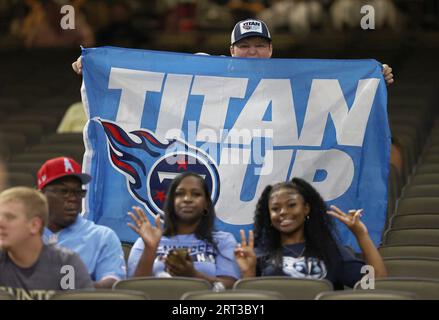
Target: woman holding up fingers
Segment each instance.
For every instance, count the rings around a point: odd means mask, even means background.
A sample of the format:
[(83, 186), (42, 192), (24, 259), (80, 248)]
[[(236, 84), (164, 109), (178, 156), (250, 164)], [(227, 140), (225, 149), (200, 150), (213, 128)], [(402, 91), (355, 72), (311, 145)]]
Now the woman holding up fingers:
[(169, 189), (164, 206), (164, 230), (162, 230), (159, 215), (155, 220), (155, 226), (151, 224), (143, 211), (138, 207), (134, 207), (135, 214), (128, 212), (134, 223), (129, 225), (140, 237), (133, 246), (128, 261), (128, 276), (177, 276), (194, 277), (208, 280), (211, 284), (224, 288), (231, 288), (240, 274), (239, 269), (234, 258), (234, 249), (237, 244), (232, 234), (226, 232), (214, 231), (215, 212), (207, 185), (201, 176), (188, 172), (180, 175), (174, 179)]
[[(295, 178), (290, 182), (286, 182), (266, 187), (258, 202), (255, 214), (255, 232), (250, 231), (248, 243), (245, 233), (241, 231), (242, 242), (235, 250), (235, 256), (243, 277), (267, 276), (282, 275), (300, 278), (326, 279), (332, 282), (335, 289), (341, 289), (345, 286), (353, 287), (362, 277), (361, 269), (365, 263), (374, 268), (375, 277), (385, 277), (387, 273), (381, 257), (368, 234), (367, 228), (361, 221), (362, 210), (354, 210), (346, 214), (333, 205), (328, 212), (325, 203), (321, 196), (312, 186), (302, 179)], [(338, 219), (346, 225), (355, 236), (363, 253), (364, 262), (351, 255), (337, 240), (332, 218)], [(258, 248), (253, 248), (255, 242)]]

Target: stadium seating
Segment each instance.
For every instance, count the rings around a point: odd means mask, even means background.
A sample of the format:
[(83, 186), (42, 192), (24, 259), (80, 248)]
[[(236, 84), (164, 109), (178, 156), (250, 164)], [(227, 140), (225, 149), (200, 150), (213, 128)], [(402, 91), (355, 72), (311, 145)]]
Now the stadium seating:
[(11, 154), (15, 154), (21, 152), (25, 149), (26, 145), (26, 137), (23, 133), (19, 132), (2, 132), (0, 136), (3, 143), (5, 143), (8, 147), (11, 153)]
[(332, 283), (326, 280), (310, 279), (298, 279), (279, 276), (273, 276), (271, 277), (264, 277), (246, 278), (236, 281), (233, 288), (241, 290), (245, 289), (252, 290), (265, 290), (278, 292), (288, 300), (313, 300), (317, 294), (323, 291), (328, 291), (333, 290)]
[(187, 292), (181, 296), (181, 300), (283, 300), (283, 296), (277, 292), (269, 291), (247, 290), (228, 290), (220, 292), (216, 292), (209, 290), (204, 290), (200, 291), (195, 291)]
[(383, 259), (388, 272), (389, 277), (422, 277), (435, 279), (439, 279), (439, 259), (431, 258), (400, 257), (393, 257), (391, 258), (385, 258)]
[(71, 157), (80, 162), (82, 160), (84, 152), (84, 147), (82, 143), (82, 145), (60, 144), (38, 144), (29, 148), (29, 154), (54, 153), (60, 153), (66, 156)]
[[(439, 300), (439, 280), (437, 279), (420, 278), (412, 277), (390, 277), (388, 278), (375, 279), (375, 289), (380, 290), (390, 290), (397, 291), (410, 292), (414, 293), (421, 299), (435, 300)], [(354, 290), (362, 290), (360, 282), (355, 285)]]
[(83, 134), (81, 133), (61, 133), (63, 134), (57, 133), (52, 133), (42, 138), (42, 142), (49, 143), (59, 144), (60, 143), (68, 143), (76, 145), (82, 145), (83, 143)]
[[(36, 153), (22, 153), (17, 155), (13, 157), (10, 161), (15, 163), (20, 162), (35, 162), (44, 163), (47, 159), (63, 156), (65, 156), (65, 154), (61, 152), (40, 152)], [(81, 163), (81, 159), (74, 159), (77, 161)]]
[(8, 187), (23, 186), (31, 187), (35, 187), (36, 185), (36, 176), (28, 173), (13, 172), (9, 172), (7, 177), (8, 183), (7, 182)]
[(381, 246), (378, 249), (380, 253), (383, 258), (394, 257), (410, 257), (431, 258), (435, 258), (439, 259), (439, 246), (431, 245), (430, 246), (426, 245), (387, 245)]
[(79, 290), (59, 291), (54, 294), (49, 300), (149, 300), (149, 297), (144, 293), (139, 291), (129, 290), (117, 290), (96, 289), (92, 290)]
[(22, 106), (19, 99), (17, 99), (10, 97), (0, 97), (0, 110), (4, 111), (4, 114), (9, 114), (20, 111), (22, 107)]
[(384, 290), (365, 290), (361, 291), (349, 290), (343, 291), (337, 291), (323, 292), (317, 295), (316, 300), (416, 300), (420, 298), (416, 294), (409, 292), (396, 291)]
[[(437, 197), (430, 197), (408, 198), (404, 198), (399, 202), (396, 213), (397, 215), (418, 214), (439, 214), (439, 196)], [(432, 175), (424, 175), (429, 177)], [(419, 177), (418, 175), (414, 177)], [(438, 176), (439, 178), (439, 173)]]
[(390, 229), (384, 234), (384, 238), (383, 243), (387, 245), (387, 244), (412, 245), (439, 245), (439, 229), (404, 229)]
[(15, 300), (14, 296), (8, 292), (1, 290), (0, 291), (0, 300)]
[[(433, 173), (429, 174), (420, 174), (414, 175), (410, 183), (413, 185), (435, 184), (439, 184), (439, 173)], [(425, 160), (432, 163), (439, 163), (439, 155), (430, 155), (426, 156)]]
[(393, 218), (391, 223), (392, 229), (400, 229), (404, 228), (417, 229), (430, 228), (439, 229), (439, 214), (412, 214), (410, 215), (395, 215)]
[[(423, 164), (416, 167), (416, 169), (415, 173), (418, 174), (422, 174), (439, 173), (439, 164), (431, 163), (433, 164)], [(435, 153), (438, 154), (439, 154), (439, 149), (436, 145), (435, 149)], [(435, 195), (439, 195), (438, 193)]]
[(211, 284), (206, 280), (194, 278), (180, 277), (163, 278), (155, 277), (140, 277), (123, 280), (119, 280), (113, 285), (113, 289), (118, 290), (122, 289), (125, 290), (133, 290), (145, 292), (152, 300), (171, 300), (178, 299), (185, 293), (190, 291), (209, 290), (211, 289)]
[[(428, 154), (422, 157), (422, 161), (423, 163), (438, 164), (439, 162), (439, 155), (435, 154)], [(422, 180), (417, 183), (421, 184), (423, 181), (421, 178), (420, 180)], [(435, 181), (437, 181), (436, 177), (433, 177), (435, 178), (431, 178)], [(436, 183), (438, 182), (434, 182)]]
[(13, 162), (8, 163), (7, 168), (8, 166), (8, 171), (13, 172), (18, 172), (30, 174), (34, 176), (36, 176), (36, 174), (44, 162), (42, 161), (36, 162)]
[(0, 123), (0, 132), (9, 133), (11, 132), (24, 134), (26, 138), (26, 141), (30, 143), (36, 143), (41, 137), (43, 133), (43, 125), (34, 123), (29, 124), (25, 123)]
[(55, 116), (48, 117), (47, 114), (23, 113), (25, 114), (15, 114), (5, 118), (5, 122), (23, 125), (34, 124), (41, 124), (44, 133), (47, 133), (55, 131), (57, 127), (61, 117), (53, 117)]
[(403, 195), (404, 198), (421, 197), (439, 197), (439, 184), (425, 184), (421, 185), (408, 185), (405, 189)]

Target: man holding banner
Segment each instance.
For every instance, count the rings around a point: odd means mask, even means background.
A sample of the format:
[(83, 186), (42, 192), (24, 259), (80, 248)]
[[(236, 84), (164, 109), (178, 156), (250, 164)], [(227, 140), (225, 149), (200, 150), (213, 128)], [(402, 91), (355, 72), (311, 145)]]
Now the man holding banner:
[[(163, 214), (162, 207), (167, 187), (177, 174), (187, 171), (196, 172), (207, 179), (217, 211), (217, 229), (232, 232), (239, 240), (239, 229), (252, 230), (253, 210), (261, 190), (274, 181), (285, 181), (299, 175), (316, 187), (328, 203), (343, 208), (364, 208), (366, 213), (364, 220), (376, 245), (380, 242), (387, 205), (387, 181), (390, 145), (390, 135), (387, 118), (385, 81), (389, 84), (394, 81), (390, 68), (382, 70), (383, 66), (375, 60), (338, 60), (246, 59), (103, 47), (83, 49), (82, 57), (73, 66), (76, 71), (84, 71), (83, 101), (90, 119), (85, 129), (86, 153), (84, 159), (84, 169), (96, 178), (86, 199), (88, 218), (115, 230), (121, 240), (133, 242), (137, 236), (125, 226), (129, 221), (126, 213), (135, 205), (144, 207), (150, 219)], [(262, 21), (249, 27), (240, 22), (233, 30), (231, 56), (270, 58), (272, 51), (271, 36)], [(340, 225), (342, 242), (358, 249), (355, 239)]]
[[(237, 23), (232, 31), (230, 51), (232, 57), (251, 58), (271, 58), (273, 50), (271, 35), (267, 26), (263, 21), (254, 19), (247, 19)], [(383, 64), (383, 74), (387, 84), (389, 85), (394, 82), (392, 70), (387, 64)], [(82, 57), (80, 56), (72, 65), (73, 70), (78, 74), (82, 74)]]
[[(248, 20), (239, 21), (232, 30), (230, 52), (232, 57), (253, 58), (271, 58), (273, 50), (271, 35), (267, 26), (263, 21), (254, 19), (246, 19)], [(383, 64), (383, 74), (387, 84), (389, 85), (394, 82), (392, 70), (387, 64)], [(75, 71), (80, 67), (72, 65)]]

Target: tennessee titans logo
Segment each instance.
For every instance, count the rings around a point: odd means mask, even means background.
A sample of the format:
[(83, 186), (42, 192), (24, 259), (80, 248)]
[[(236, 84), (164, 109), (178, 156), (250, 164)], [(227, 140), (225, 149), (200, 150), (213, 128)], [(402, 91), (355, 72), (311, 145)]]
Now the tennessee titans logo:
[(288, 256), (283, 256), (283, 272), (288, 275), (295, 278), (304, 278), (321, 279), (325, 278), (327, 274), (327, 270), (324, 262), (316, 258), (309, 258), (301, 257), (297, 258)]
[(108, 143), (108, 155), (112, 166), (126, 177), (128, 191), (135, 199), (143, 204), (150, 212), (154, 216), (158, 214), (163, 218), (163, 205), (166, 199), (167, 190), (173, 179), (181, 173), (190, 171), (198, 174), (205, 180), (211, 194), (214, 205), (219, 198), (220, 187), (218, 170), (212, 159), (202, 150), (188, 144), (180, 139), (170, 139), (162, 142), (152, 133), (148, 130), (143, 129), (127, 132), (113, 122), (98, 119), (104, 130)]

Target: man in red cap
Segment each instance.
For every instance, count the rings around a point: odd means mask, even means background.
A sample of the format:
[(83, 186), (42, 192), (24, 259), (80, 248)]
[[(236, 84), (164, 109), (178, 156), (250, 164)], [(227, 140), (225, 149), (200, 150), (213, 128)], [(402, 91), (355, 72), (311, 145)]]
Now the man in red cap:
[(38, 172), (38, 188), (46, 195), (49, 205), (49, 221), (43, 237), (45, 243), (52, 244), (56, 243), (60, 246), (65, 247), (77, 253), (86, 265), (96, 288), (111, 288), (114, 282), (126, 278), (126, 267), (122, 247), (119, 239), (114, 231), (107, 227), (98, 225), (79, 214), (82, 210), (82, 200), (87, 192), (81, 187), (90, 182), (91, 176), (82, 172), (79, 164), (73, 159), (66, 157), (58, 157), (45, 162)]

